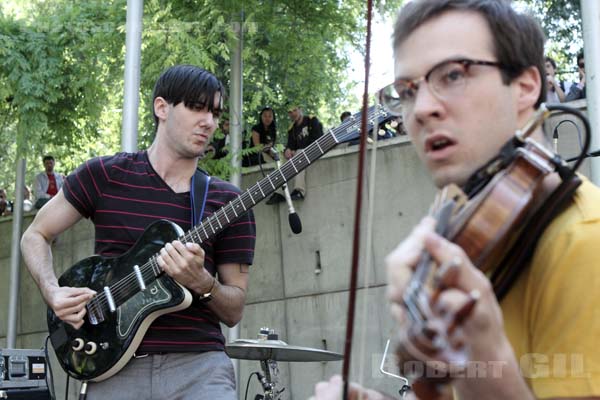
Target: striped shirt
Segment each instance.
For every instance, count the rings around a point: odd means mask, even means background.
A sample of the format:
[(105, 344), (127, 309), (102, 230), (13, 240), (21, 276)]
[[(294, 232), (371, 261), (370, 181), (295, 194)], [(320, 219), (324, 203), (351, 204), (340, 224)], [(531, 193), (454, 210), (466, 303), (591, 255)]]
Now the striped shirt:
[[(95, 252), (103, 256), (119, 256), (132, 247), (148, 225), (160, 219), (168, 219), (187, 231), (191, 228), (191, 216), (190, 193), (175, 193), (154, 170), (145, 151), (136, 153), (119, 153), (115, 155), (96, 158), (87, 161), (66, 178), (63, 190), (66, 198), (78, 211), (81, 215), (92, 220), (95, 227)], [(161, 316), (152, 323), (140, 345), (139, 352), (197, 352), (223, 350), (225, 340), (222, 334), (217, 316), (206, 306), (195, 300), (189, 308)], [(201, 243), (205, 253), (205, 268), (214, 276), (218, 265), (229, 263), (252, 264), (255, 244), (255, 224), (253, 214), (250, 212), (233, 222), (213, 239)], [(238, 195), (241, 190), (229, 183), (211, 176), (203, 218), (210, 216)]]

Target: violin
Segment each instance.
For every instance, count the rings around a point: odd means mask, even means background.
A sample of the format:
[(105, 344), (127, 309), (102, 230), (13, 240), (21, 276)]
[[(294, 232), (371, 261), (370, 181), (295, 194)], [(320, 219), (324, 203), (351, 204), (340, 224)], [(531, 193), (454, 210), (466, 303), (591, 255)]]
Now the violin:
[[(496, 296), (499, 301), (508, 291), (529, 260), (541, 233), (568, 202), (581, 182), (575, 173), (589, 149), (590, 133), (588, 120), (578, 111), (562, 105), (547, 106), (542, 105), (522, 130), (517, 131), (514, 136), (489, 163), (474, 173), (463, 189), (451, 184), (439, 191), (431, 210), (436, 219), (436, 233), (460, 246), (475, 266), (490, 277)], [(401, 332), (396, 350), (400, 372), (412, 379), (412, 389), (421, 400), (437, 400), (446, 398), (453, 376), (464, 371), (469, 360), (465, 344), (460, 340), (460, 327), (469, 318), (478, 301), (478, 293), (470, 293), (466, 302), (454, 313), (440, 313), (436, 308), (439, 295), (446, 289), (443, 283), (445, 275), (455, 273), (456, 268), (441, 269), (433, 263), (430, 254), (423, 252), (403, 295), (403, 304), (409, 319), (409, 327)], [(551, 115), (552, 111), (564, 111), (576, 115), (584, 123), (586, 138), (580, 157), (573, 167), (529, 136)]]

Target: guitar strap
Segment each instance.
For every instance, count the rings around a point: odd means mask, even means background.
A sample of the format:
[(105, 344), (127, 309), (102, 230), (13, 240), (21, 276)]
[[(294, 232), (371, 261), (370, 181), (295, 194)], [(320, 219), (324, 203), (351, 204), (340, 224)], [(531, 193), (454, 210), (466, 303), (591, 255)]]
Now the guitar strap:
[(210, 175), (202, 169), (198, 168), (192, 178), (190, 194), (191, 208), (191, 225), (192, 227), (201, 222), (203, 216), (208, 193), (208, 191), (210, 180)]

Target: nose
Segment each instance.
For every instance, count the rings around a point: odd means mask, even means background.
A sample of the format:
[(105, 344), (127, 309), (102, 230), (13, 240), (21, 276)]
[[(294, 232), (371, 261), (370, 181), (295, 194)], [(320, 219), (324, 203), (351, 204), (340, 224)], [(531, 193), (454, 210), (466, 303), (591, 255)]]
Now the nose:
[(208, 111), (206, 115), (206, 118), (202, 118), (202, 120), (203, 124), (212, 129), (217, 129), (219, 117), (212, 112)]
[(412, 109), (413, 116), (420, 122), (424, 122), (427, 118), (436, 117), (440, 117), (444, 111), (444, 106), (442, 102), (434, 93), (426, 81), (421, 81), (415, 97)]

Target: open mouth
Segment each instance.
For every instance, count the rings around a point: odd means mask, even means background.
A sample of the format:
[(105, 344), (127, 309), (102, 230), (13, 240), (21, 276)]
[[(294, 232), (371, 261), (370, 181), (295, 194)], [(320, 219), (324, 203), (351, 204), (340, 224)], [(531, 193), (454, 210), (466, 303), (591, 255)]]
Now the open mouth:
[(446, 148), (455, 144), (455, 142), (448, 138), (444, 137), (439, 137), (435, 138), (432, 138), (426, 141), (426, 152), (435, 152), (440, 151)]

